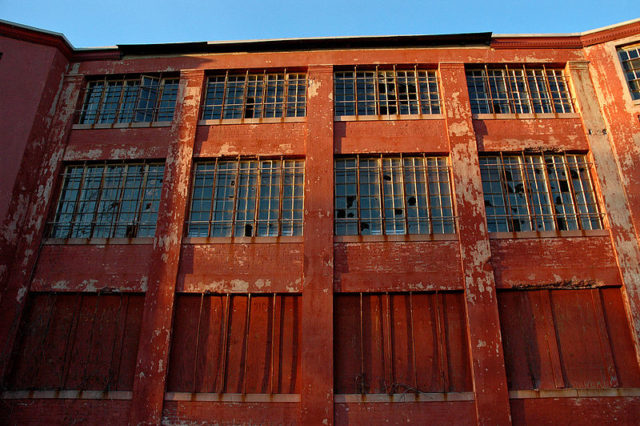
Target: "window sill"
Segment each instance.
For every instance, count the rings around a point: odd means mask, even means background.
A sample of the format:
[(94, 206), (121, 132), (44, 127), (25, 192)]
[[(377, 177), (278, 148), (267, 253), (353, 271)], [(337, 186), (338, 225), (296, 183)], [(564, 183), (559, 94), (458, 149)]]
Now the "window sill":
[(253, 124), (266, 124), (289, 123), (295, 123), (306, 122), (306, 117), (277, 117), (275, 118), (251, 118), (229, 119), (217, 119), (199, 120), (197, 125), (230, 125)]
[(232, 243), (239, 244), (272, 244), (277, 243), (282, 244), (297, 243), (301, 243), (304, 241), (303, 236), (282, 236), (278, 237), (187, 237), (183, 238), (183, 244), (234, 244)]
[(229, 393), (201, 393), (179, 392), (166, 392), (164, 399), (166, 401), (185, 401), (208, 402), (232, 402), (237, 403), (246, 402), (259, 403), (276, 402), (295, 403), (300, 402), (300, 394), (251, 394)]
[(601, 230), (586, 230), (564, 231), (538, 231), (516, 232), (489, 232), (489, 239), (533, 239), (537, 238), (576, 237), (592, 237), (609, 236), (609, 229), (603, 229)]
[(73, 130), (91, 129), (114, 129), (137, 128), (147, 128), (166, 127), (170, 127), (173, 123), (169, 121), (160, 121), (158, 122), (143, 122), (121, 123), (111, 123), (83, 124), (74, 124), (72, 127)]
[(415, 402), (459, 401), (474, 401), (474, 392), (427, 392), (423, 393), (403, 392), (405, 393), (389, 394), (335, 394), (335, 403), (392, 403)]
[(43, 245), (142, 245), (153, 244), (153, 237), (141, 237), (139, 238), (70, 238), (66, 239), (56, 238), (48, 238), (43, 241)]
[(368, 121), (396, 121), (419, 120), (444, 120), (444, 114), (423, 114), (421, 115), (376, 115), (354, 116), (335, 116), (334, 119), (335, 122)]
[(132, 400), (132, 391), (110, 391), (80, 390), (25, 390), (23, 391), (6, 391), (2, 392), (1, 397), (3, 399), (78, 399), (101, 400)]
[(548, 398), (582, 398), (605, 397), (636, 397), (640, 396), (640, 388), (610, 388), (606, 389), (572, 389), (538, 390), (515, 390), (509, 391), (509, 399), (525, 399)]
[(354, 235), (334, 236), (334, 242), (340, 243), (344, 242), (348, 243), (353, 242), (363, 243), (368, 242), (408, 242), (431, 241), (458, 241), (458, 234), (427, 234), (413, 235), (409, 235)]
[(505, 119), (561, 119), (580, 118), (580, 115), (577, 113), (550, 113), (532, 114), (534, 113), (526, 114), (513, 114), (511, 113), (507, 114), (485, 113), (480, 114), (472, 114), (473, 119), (478, 120)]

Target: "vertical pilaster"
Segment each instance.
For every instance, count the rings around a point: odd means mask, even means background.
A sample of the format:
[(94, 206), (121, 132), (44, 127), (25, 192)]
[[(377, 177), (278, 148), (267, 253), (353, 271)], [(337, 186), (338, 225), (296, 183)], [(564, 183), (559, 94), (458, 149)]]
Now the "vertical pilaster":
[(134, 382), (133, 397), (130, 419), (130, 424), (159, 424), (162, 416), (166, 377), (170, 346), (172, 319), (175, 296), (175, 287), (179, 263), (193, 153), (204, 74), (203, 70), (183, 70), (181, 74), (173, 124), (171, 129), (172, 139), (166, 158), (163, 185), (149, 275), (148, 287), (145, 300)]
[(35, 268), (47, 218), (49, 207), (52, 200), (52, 193), (62, 162), (75, 108), (83, 80), (82, 75), (65, 75), (59, 94), (51, 125), (45, 141), (41, 141), (45, 146), (40, 164), (31, 171), (38, 175), (34, 187), (30, 189), (24, 215), (24, 223), (15, 225), (16, 229), (4, 231), (16, 233), (15, 253), (13, 257), (5, 256), (13, 259), (12, 264), (8, 266), (6, 280), (0, 294), (0, 352), (0, 378), (4, 379), (6, 370), (29, 289), (32, 272)]
[(333, 234), (333, 96), (333, 71), (331, 66), (311, 66), (308, 71), (309, 80), (307, 110), (307, 123), (305, 173), (304, 254), (304, 282), (302, 296), (301, 337), (301, 364), (302, 384), (301, 407), (301, 424), (333, 424)]
[(460, 63), (441, 63), (440, 70), (443, 103), (450, 149), (450, 157), (458, 218), (458, 228), (462, 270), (464, 278), (467, 328), (471, 361), (477, 420), (478, 424), (510, 424), (510, 410), (494, 276), (490, 261), (491, 253), (486, 222), (477, 146), (470, 107), (464, 64)]
[(598, 177), (598, 181), (608, 217), (612, 240), (618, 263), (624, 283), (624, 289), (623, 293), (628, 317), (631, 318), (636, 354), (640, 361), (640, 251), (638, 246), (637, 231), (634, 227), (629, 204), (623, 183), (621, 172), (605, 121), (599, 107), (595, 90), (589, 74), (588, 62), (584, 61), (568, 62), (567, 68), (586, 136), (588, 140)]

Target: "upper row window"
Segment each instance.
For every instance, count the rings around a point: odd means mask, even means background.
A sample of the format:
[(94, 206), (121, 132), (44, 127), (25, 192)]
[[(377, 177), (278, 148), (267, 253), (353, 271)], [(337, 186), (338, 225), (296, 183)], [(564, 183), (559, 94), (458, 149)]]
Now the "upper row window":
[(499, 114), (554, 113), (574, 113), (572, 101), (562, 69), (556, 69), (522, 67), (514, 68), (506, 66), (502, 68), (485, 68), (471, 68), (466, 71), (472, 113), (476, 114), (489, 113)]
[(640, 45), (636, 45), (628, 48), (620, 49), (618, 52), (629, 88), (633, 100), (640, 100)]
[(365, 71), (341, 71), (335, 73), (335, 116), (411, 115), (428, 114), (440, 114), (440, 103), (436, 72), (432, 70), (376, 70)]
[(82, 108), (77, 114), (76, 124), (108, 124), (119, 123), (172, 121), (174, 112), (179, 79), (145, 75), (132, 77), (115, 78), (111, 76), (98, 80), (88, 81), (84, 94)]
[(307, 76), (303, 73), (269, 73), (251, 74), (247, 72), (240, 74), (227, 73), (224, 75), (212, 76), (208, 78), (202, 111), (202, 119), (278, 118), (283, 117), (304, 117), (306, 113), (306, 98)]

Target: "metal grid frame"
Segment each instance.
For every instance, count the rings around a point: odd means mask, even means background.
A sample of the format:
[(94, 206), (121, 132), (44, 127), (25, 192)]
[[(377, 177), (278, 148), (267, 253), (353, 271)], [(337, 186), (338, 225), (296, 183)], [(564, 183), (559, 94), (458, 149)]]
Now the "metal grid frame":
[(500, 154), (480, 156), (480, 166), (483, 185), (485, 206), (489, 232), (512, 232), (570, 230), (590, 230), (603, 228), (603, 215), (598, 206), (590, 172), (591, 165), (583, 154), (560, 154), (552, 153), (530, 154)]
[(352, 71), (338, 71), (334, 72), (335, 110), (335, 116), (369, 116), (382, 115), (386, 116), (436, 114), (441, 114), (440, 99), (436, 71), (420, 69), (416, 66), (411, 69), (403, 68), (398, 70), (394, 65), (392, 69), (358, 70), (355, 66)]
[(164, 162), (140, 162), (113, 162), (87, 163), (67, 165), (63, 173), (61, 187), (54, 219), (48, 223), (48, 238), (117, 238), (154, 237), (161, 192), (164, 170)]
[(191, 237), (232, 237), (297, 236), (302, 235), (304, 194), (304, 159), (286, 159), (281, 157), (277, 159), (256, 159), (239, 158), (231, 160), (217, 159), (210, 161), (199, 161), (195, 163), (189, 217), (187, 224), (187, 235)]
[(424, 154), (420, 156), (359, 156), (335, 159), (335, 226), (334, 231), (336, 235), (381, 235), (436, 234), (455, 233), (456, 229), (450, 172), (447, 157), (429, 157)]
[(496, 67), (485, 65), (483, 68), (474, 67), (467, 69), (466, 74), (472, 113), (477, 114), (489, 113), (493, 114), (566, 113), (574, 113), (574, 103), (571, 97), (564, 73), (561, 69), (549, 69), (544, 66), (511, 66), (507, 65)]
[(175, 75), (171, 76), (160, 74), (153, 75), (121, 76), (114, 75), (88, 79), (81, 97), (83, 101), (80, 109), (76, 111), (75, 124), (105, 124), (147, 122), (171, 122), (173, 118), (179, 82), (179, 78)]
[(635, 45), (624, 47), (618, 49), (618, 54), (621, 64), (629, 89), (631, 96), (633, 100), (640, 100), (640, 45)]
[(213, 75), (207, 78), (205, 94), (203, 98), (201, 120), (272, 118), (283, 118), (302, 117), (306, 116), (306, 97), (307, 73), (289, 73), (285, 68), (284, 72), (278, 73), (264, 71), (263, 73), (232, 73), (228, 71), (222, 75)]

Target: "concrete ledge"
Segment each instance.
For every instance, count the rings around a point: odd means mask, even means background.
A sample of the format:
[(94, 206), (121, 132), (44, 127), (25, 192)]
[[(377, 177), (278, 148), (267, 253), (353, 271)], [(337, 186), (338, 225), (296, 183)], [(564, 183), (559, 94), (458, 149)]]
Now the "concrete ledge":
[(339, 403), (395, 403), (418, 402), (432, 402), (455, 401), (470, 401), (474, 400), (474, 392), (428, 393), (417, 393), (407, 392), (399, 394), (347, 394), (336, 394), (334, 397), (334, 402)]
[(5, 391), (0, 395), (1, 399), (77, 399), (106, 400), (128, 400), (132, 399), (132, 391), (104, 391), (60, 390), (38, 390), (36, 391)]
[(521, 390), (509, 391), (509, 397), (512, 399), (524, 399), (547, 398), (591, 398), (614, 397), (640, 397), (640, 388), (607, 388), (605, 389), (567, 389), (545, 390)]
[(165, 401), (186, 401), (209, 402), (243, 402), (262, 403), (266, 402), (287, 403), (298, 403), (301, 399), (299, 394), (248, 394), (226, 393), (200, 393), (178, 392), (167, 392), (165, 395)]

